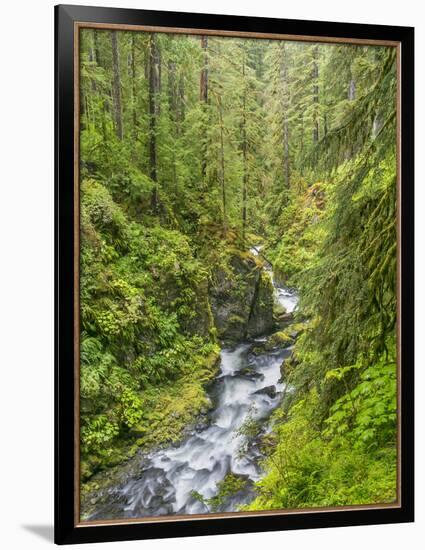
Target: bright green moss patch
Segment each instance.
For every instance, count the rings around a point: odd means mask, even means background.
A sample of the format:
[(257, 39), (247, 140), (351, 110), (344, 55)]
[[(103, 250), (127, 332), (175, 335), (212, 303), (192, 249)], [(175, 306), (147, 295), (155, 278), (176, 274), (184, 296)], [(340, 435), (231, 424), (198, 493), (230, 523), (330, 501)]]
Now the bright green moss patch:
[(288, 347), (294, 343), (294, 338), (290, 335), (288, 330), (286, 331), (280, 331), (273, 334), (269, 337), (264, 345), (264, 350), (271, 350), (277, 348), (284, 348)]

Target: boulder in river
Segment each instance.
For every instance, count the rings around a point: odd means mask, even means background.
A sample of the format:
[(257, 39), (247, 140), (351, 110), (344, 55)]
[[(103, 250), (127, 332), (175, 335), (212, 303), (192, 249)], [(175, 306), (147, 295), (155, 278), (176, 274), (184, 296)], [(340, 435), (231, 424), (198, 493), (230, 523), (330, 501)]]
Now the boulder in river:
[(252, 348), (251, 353), (255, 356), (261, 355), (271, 351), (278, 350), (286, 349), (293, 345), (295, 341), (294, 331), (289, 329), (276, 332), (272, 334), (263, 342), (258, 343)]
[(286, 312), (281, 314), (276, 317), (276, 321), (281, 325), (286, 325), (292, 322), (293, 320), (293, 313), (291, 312)]
[(269, 385), (271, 386), (267, 386), (256, 391), (255, 394), (264, 394), (273, 399), (276, 397), (276, 386), (274, 385)]
[(212, 311), (219, 338), (227, 342), (240, 342), (248, 337), (252, 338), (271, 331), (274, 325), (273, 314), (273, 288), (270, 277), (264, 268), (263, 263), (249, 252), (232, 251), (226, 262), (218, 266), (213, 274), (213, 282), (210, 288), (210, 299)]
[(294, 338), (291, 331), (278, 331), (270, 336), (264, 344), (264, 348), (266, 351), (270, 351), (274, 349), (282, 349), (286, 348), (290, 346), (294, 343)]
[(253, 380), (258, 379), (264, 379), (264, 374), (259, 372), (255, 370), (254, 366), (247, 366), (237, 372), (238, 375), (246, 377)]
[(273, 313), (274, 295), (274, 291), (271, 279), (268, 273), (264, 270), (262, 270), (258, 280), (253, 301), (251, 305), (250, 313), (247, 326), (247, 337), (252, 338), (270, 332), (274, 326)]

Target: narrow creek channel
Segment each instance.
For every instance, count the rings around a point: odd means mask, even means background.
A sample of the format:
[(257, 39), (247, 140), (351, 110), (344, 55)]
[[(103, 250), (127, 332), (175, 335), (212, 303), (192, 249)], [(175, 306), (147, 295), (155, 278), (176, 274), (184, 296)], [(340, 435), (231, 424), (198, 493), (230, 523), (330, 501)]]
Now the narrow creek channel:
[[(203, 514), (211, 511), (207, 501), (217, 494), (217, 486), (230, 472), (247, 480), (243, 489), (227, 498), (216, 511), (235, 511), (239, 505), (246, 504), (255, 498), (254, 483), (261, 478), (262, 472), (259, 463), (261, 458), (260, 441), (269, 429), (267, 420), (281, 401), (284, 384), (280, 381), (282, 361), (290, 355), (291, 348), (253, 354), (253, 348), (265, 340), (265, 336), (249, 341), (240, 342), (236, 347), (221, 349), (220, 371), (210, 387), (209, 394), (214, 406), (209, 415), (207, 425), (194, 428), (191, 434), (179, 444), (132, 459), (131, 468), (123, 484), (107, 489), (107, 494), (92, 516), (86, 519), (109, 519), (181, 514)], [(268, 271), (273, 283), (276, 298), (289, 314), (296, 308), (298, 299), (296, 292), (276, 284), (270, 267)], [(256, 423), (261, 428), (253, 435), (247, 434), (243, 427), (247, 421)], [(250, 250), (255, 254), (261, 252), (258, 247)]]

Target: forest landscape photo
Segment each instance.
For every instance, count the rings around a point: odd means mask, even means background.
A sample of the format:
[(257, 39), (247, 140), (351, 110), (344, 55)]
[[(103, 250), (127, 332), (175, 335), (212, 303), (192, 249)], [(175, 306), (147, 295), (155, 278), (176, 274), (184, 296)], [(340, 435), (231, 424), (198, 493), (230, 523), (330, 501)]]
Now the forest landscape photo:
[(397, 304), (397, 49), (390, 45), (255, 38), (91, 28), (79, 30), (80, 348), (79, 381), (80, 520), (91, 521), (359, 506), (394, 505), (398, 500)]

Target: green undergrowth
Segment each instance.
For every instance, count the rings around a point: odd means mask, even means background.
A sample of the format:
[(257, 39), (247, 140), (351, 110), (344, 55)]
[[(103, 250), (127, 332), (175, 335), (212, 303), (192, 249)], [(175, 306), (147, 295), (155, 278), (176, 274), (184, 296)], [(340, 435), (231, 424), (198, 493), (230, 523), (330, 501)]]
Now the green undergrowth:
[(95, 179), (86, 179), (82, 184), (81, 225), (81, 324), (82, 328), (80, 382), (81, 426), (81, 474), (84, 481), (98, 471), (113, 465), (134, 454), (136, 447), (146, 448), (154, 444), (176, 441), (186, 425), (194, 420), (207, 403), (204, 386), (214, 376), (219, 352), (208, 297), (208, 272), (194, 256), (188, 238), (178, 231), (155, 224), (142, 226), (114, 201), (106, 185)]
[[(155, 447), (176, 442), (180, 439), (185, 429), (196, 421), (200, 414), (205, 412), (209, 409), (211, 404), (205, 392), (205, 385), (217, 372), (216, 366), (218, 357), (218, 350), (213, 350), (208, 357), (197, 357), (198, 365), (200, 365), (199, 376), (190, 380), (183, 376), (174, 382), (159, 387), (153, 386), (133, 395), (132, 408), (126, 403), (125, 414), (135, 422), (124, 438), (114, 437), (105, 441), (106, 445), (102, 449), (99, 444), (99, 429), (93, 432), (96, 438), (95, 442), (86, 439), (88, 448), (93, 450), (93, 454), (86, 454), (81, 463), (81, 476), (87, 480), (96, 472), (106, 468), (115, 466), (131, 457), (139, 450), (147, 451)], [(88, 482), (87, 489), (92, 486)], [(85, 436), (90, 437), (86, 431)]]
[(283, 231), (276, 240), (275, 236), (266, 252), (273, 263), (273, 267), (277, 278), (282, 281), (288, 286), (298, 286), (297, 276), (312, 260), (325, 234), (322, 225), (319, 223), (324, 213), (325, 208), (326, 184), (320, 182), (309, 187), (304, 179), (300, 179), (297, 185), (286, 192), (286, 207), (281, 213), (276, 223), (278, 228), (277, 232)]
[(274, 415), (275, 424), (270, 455), (265, 460), (263, 465), (267, 474), (257, 485), (258, 497), (245, 509), (249, 510), (287, 508), (305, 508), (319, 506), (337, 506), (361, 504), (390, 503), (396, 501), (396, 455), (395, 436), (396, 414), (395, 389), (396, 369), (394, 363), (387, 364), (383, 361), (365, 370), (358, 385), (334, 404), (327, 419), (321, 425), (315, 421), (319, 398), (317, 390), (313, 389), (289, 408), (287, 412), (280, 408)]

